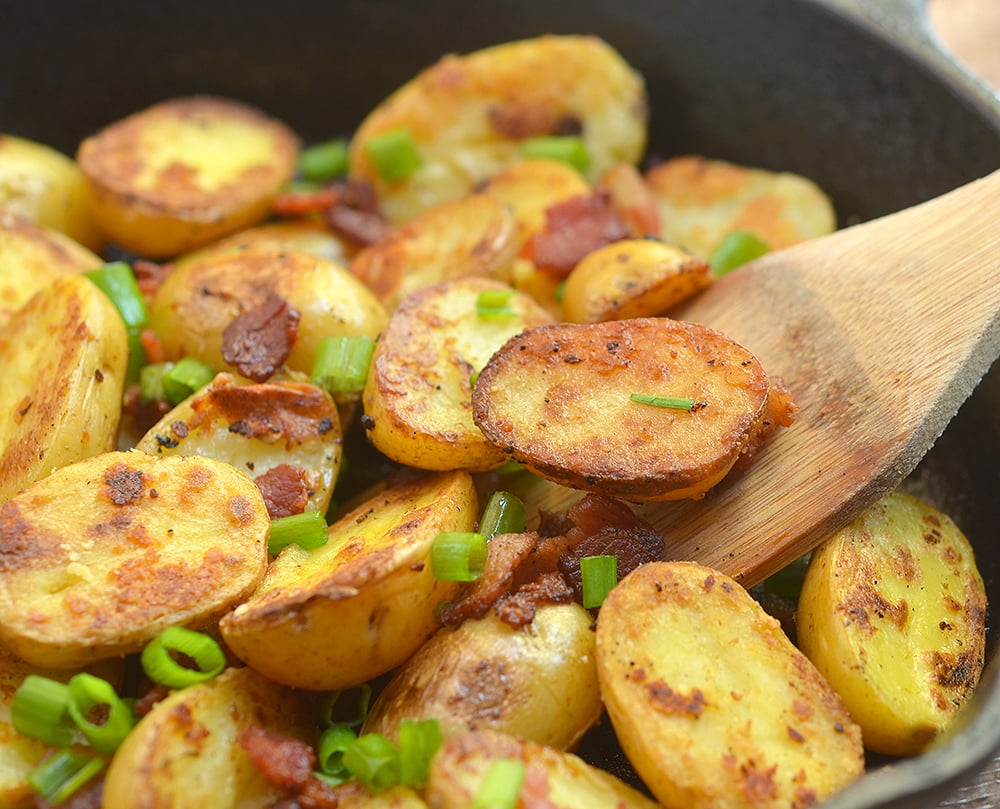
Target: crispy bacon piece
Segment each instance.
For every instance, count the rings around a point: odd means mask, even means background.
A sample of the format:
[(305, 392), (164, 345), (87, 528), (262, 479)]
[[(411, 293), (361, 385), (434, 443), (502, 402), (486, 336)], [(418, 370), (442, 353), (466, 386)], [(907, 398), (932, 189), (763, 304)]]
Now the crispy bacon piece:
[(489, 122), (494, 131), (506, 138), (516, 140), (539, 136), (558, 135), (578, 135), (582, 133), (583, 127), (581, 120), (573, 114), (558, 111), (552, 107), (520, 103), (515, 97), (505, 103), (492, 106), (487, 113)]
[(146, 260), (138, 259), (131, 264), (140, 292), (146, 297), (151, 297), (155, 295), (161, 285), (173, 270), (173, 265), (169, 263), (158, 263)]
[(254, 483), (261, 492), (270, 518), (275, 519), (302, 513), (307, 505), (310, 492), (305, 473), (302, 469), (286, 464), (280, 464), (255, 478)]
[(568, 603), (574, 600), (574, 590), (559, 573), (552, 572), (544, 574), (534, 581), (520, 588), (517, 592), (506, 595), (499, 599), (495, 608), (498, 617), (509, 625), (519, 627), (531, 623), (539, 605), (549, 603)]
[(344, 792), (316, 778), (312, 773), (317, 761), (312, 747), (298, 739), (257, 726), (250, 726), (239, 734), (237, 742), (247, 753), (254, 767), (271, 783), (286, 790), (287, 796), (272, 806), (272, 809), (336, 809), (340, 804), (339, 796)]
[(635, 167), (627, 163), (620, 163), (608, 170), (601, 179), (600, 184), (608, 189), (611, 195), (612, 204), (635, 237), (659, 236), (661, 229), (659, 209), (654, 195), (642, 176)]
[(333, 186), (312, 190), (291, 190), (278, 195), (272, 205), (272, 210), (276, 216), (284, 218), (300, 218), (315, 213), (321, 213), (336, 203), (338, 196), (337, 190)]
[(226, 362), (238, 369), (241, 374), (257, 382), (263, 382), (276, 372), (288, 357), (297, 337), (300, 314), (282, 297), (272, 291), (261, 304), (238, 315), (223, 331), (223, 356)]
[(140, 342), (146, 354), (146, 360), (148, 364), (163, 363), (166, 359), (165, 351), (160, 337), (152, 329), (142, 329), (140, 333)]
[(123, 417), (129, 419), (134, 426), (134, 432), (140, 435), (144, 434), (156, 424), (171, 408), (169, 402), (156, 400), (145, 403), (142, 398), (141, 387), (137, 385), (130, 385), (124, 389), (122, 408)]
[(351, 242), (358, 247), (366, 247), (379, 241), (391, 231), (391, 226), (380, 214), (374, 189), (369, 182), (361, 180), (351, 180), (339, 186), (339, 195), (335, 203), (326, 210), (325, 218), (328, 226), (333, 233)]
[(794, 421), (794, 415), (799, 408), (792, 398), (791, 393), (778, 377), (770, 377), (770, 386), (764, 412), (761, 418), (752, 429), (745, 446), (729, 474), (733, 476), (743, 473), (752, 463), (757, 453), (766, 442), (767, 438), (780, 426), (789, 427)]
[(138, 698), (134, 704), (133, 711), (136, 716), (144, 716), (150, 712), (154, 706), (171, 694), (171, 689), (163, 685), (155, 685)]

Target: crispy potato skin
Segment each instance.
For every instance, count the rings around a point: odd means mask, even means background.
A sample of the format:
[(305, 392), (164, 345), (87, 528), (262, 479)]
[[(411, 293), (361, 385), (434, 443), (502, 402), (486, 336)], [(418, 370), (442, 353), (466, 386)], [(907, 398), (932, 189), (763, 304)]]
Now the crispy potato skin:
[(616, 587), (602, 605), (597, 622), (597, 663), (602, 695), (623, 750), (661, 804), (670, 809), (722, 809), (809, 806), (829, 796), (863, 773), (864, 762), (860, 730), (851, 720), (839, 696), (782, 632), (778, 621), (768, 616), (736, 582), (720, 573), (690, 562), (655, 562), (636, 569)]
[(308, 551), (290, 544), (270, 565), (265, 580), (251, 598), (222, 619), (220, 626), (224, 639), (234, 653), (252, 667), (277, 682), (312, 690), (335, 690), (364, 682), (399, 665), (438, 628), (436, 608), (455, 593), (456, 584), (435, 579), (428, 558), (433, 540), (440, 531), (471, 531), (479, 513), (474, 483), (466, 472), (452, 472), (397, 486), (369, 500), (330, 526), (328, 545)]
[[(753, 354), (719, 333), (702, 326), (661, 318), (644, 318), (586, 325), (560, 324), (531, 329), (507, 341), (479, 374), (473, 395), (473, 418), (488, 439), (517, 461), (553, 482), (636, 501), (650, 501), (700, 496), (730, 471), (764, 411), (770, 386), (767, 377)], [(690, 411), (644, 405), (629, 401), (631, 393), (692, 398), (705, 404)]]
[(36, 665), (65, 668), (135, 651), (169, 624), (204, 626), (250, 594), (263, 577), (267, 559), (266, 544), (270, 525), (261, 495), (249, 478), (230, 466), (210, 459), (176, 456), (158, 458), (139, 452), (111, 452), (60, 468), (2, 505), (0, 516), (0, 638), (19, 656)]
[(944, 514), (909, 494), (891, 493), (813, 552), (800, 597), (797, 615), (799, 645), (843, 697), (853, 717), (861, 725), (867, 749), (898, 756), (918, 753), (947, 728), (974, 691), (982, 670), (985, 652), (986, 595), (971, 545), (954, 523)]
[(143, 256), (170, 257), (259, 222), (267, 216), (274, 197), (293, 175), (298, 151), (297, 137), (286, 125), (241, 102), (205, 96), (170, 99), (124, 118), (83, 141), (76, 156), (85, 177), (90, 208), (100, 227), (118, 244)]

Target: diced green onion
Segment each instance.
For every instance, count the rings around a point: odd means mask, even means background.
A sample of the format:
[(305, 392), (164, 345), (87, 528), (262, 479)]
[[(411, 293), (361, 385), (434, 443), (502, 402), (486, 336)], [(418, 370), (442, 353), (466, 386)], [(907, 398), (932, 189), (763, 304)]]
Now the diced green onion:
[(364, 145), (365, 151), (381, 178), (389, 182), (395, 182), (406, 178), (422, 165), (422, 161), (417, 151), (411, 132), (406, 127), (386, 131), (370, 138)]
[(128, 354), (125, 378), (126, 384), (134, 384), (141, 380), (141, 372), (147, 361), (146, 350), (141, 337), (142, 329), (135, 327), (126, 327)]
[(323, 513), (317, 510), (313, 510), (271, 520), (268, 550), (270, 555), (275, 556), (280, 553), (283, 548), (290, 544), (295, 544), (306, 550), (322, 547), (327, 542), (329, 529)]
[(374, 340), (365, 335), (346, 337), (325, 336), (318, 344), (311, 375), (312, 383), (331, 392), (342, 393), (359, 393), (364, 389), (375, 346)]
[(472, 581), (480, 577), (484, 570), (488, 552), (486, 539), (481, 533), (442, 532), (438, 534), (432, 545), (431, 554), (431, 562), (433, 574), (438, 580), (449, 581)]
[(566, 281), (561, 281), (557, 286), (554, 291), (554, 298), (557, 303), (562, 304), (564, 300), (566, 287)]
[(166, 398), (171, 404), (177, 404), (213, 381), (216, 372), (207, 364), (193, 357), (184, 357), (175, 363), (163, 373), (163, 387)]
[(350, 773), (345, 769), (345, 775), (333, 775), (317, 770), (312, 773), (313, 776), (331, 786), (336, 787), (351, 779)]
[(305, 148), (300, 154), (298, 162), (298, 169), (303, 178), (310, 181), (324, 181), (338, 178), (346, 175), (348, 164), (348, 142), (344, 139), (334, 139)]
[(14, 727), (19, 733), (53, 746), (63, 747), (72, 744), (75, 734), (75, 727), (68, 713), (69, 691), (67, 684), (38, 675), (28, 674), (15, 693), (11, 706), (11, 720)]
[(167, 396), (164, 387), (164, 375), (174, 366), (170, 361), (142, 366), (139, 375), (139, 382), (142, 402), (146, 404), (157, 401), (167, 401)]
[(524, 781), (526, 768), (524, 762), (518, 759), (498, 759), (492, 765), (485, 776), (479, 790), (470, 805), (470, 809), (514, 809), (518, 804), (519, 795)]
[(659, 407), (686, 410), (690, 411), (694, 409), (695, 401), (693, 398), (679, 397), (666, 397), (638, 394), (634, 393), (630, 395), (630, 400), (635, 402)]
[(526, 510), (522, 501), (515, 495), (505, 491), (495, 491), (490, 497), (483, 512), (479, 526), (479, 531), (488, 541), (498, 534), (509, 533), (520, 533), (525, 531), (527, 522)]
[(396, 746), (383, 735), (375, 733), (370, 733), (361, 736), (343, 752), (343, 763), (352, 774), (373, 792), (380, 792), (399, 783), (399, 752)]
[(343, 754), (357, 739), (357, 735), (354, 730), (345, 725), (335, 725), (324, 730), (317, 744), (317, 763), (322, 773), (336, 777), (349, 778), (350, 774), (343, 760)]
[(519, 473), (526, 471), (525, 467), (516, 461), (508, 461), (496, 470), (496, 474), (505, 475), (509, 475)]
[[(114, 752), (132, 729), (135, 719), (131, 710), (119, 697), (110, 683), (87, 673), (78, 673), (69, 682), (69, 713), (74, 722), (84, 735), (92, 747), (100, 752), (110, 754)], [(90, 716), (95, 709), (100, 709), (103, 719), (100, 723), (91, 721)]]
[(714, 275), (720, 276), (769, 252), (771, 247), (750, 231), (731, 231), (722, 241), (715, 250), (709, 260)]
[(506, 305), (513, 294), (513, 290), (484, 290), (477, 295), (476, 306), (476, 313), (478, 318), (515, 318), (518, 314)]
[[(222, 672), (226, 664), (225, 655), (217, 642), (209, 636), (180, 626), (173, 626), (167, 628), (145, 646), (141, 654), (140, 662), (147, 676), (156, 683), (172, 688), (182, 688), (211, 679)], [(183, 655), (193, 661), (196, 668), (180, 664), (176, 655)]]
[[(321, 710), (321, 722), (326, 726), (343, 725), (350, 727), (361, 726), (367, 717), (372, 694), (372, 686), (366, 682), (343, 690), (331, 692), (327, 698)], [(335, 708), (347, 704), (347, 712), (341, 708), (340, 713), (347, 713), (347, 716), (335, 716)]]
[(582, 580), (583, 606), (588, 609), (599, 607), (617, 583), (617, 557), (612, 555), (598, 555), (580, 558), (580, 565)]
[(522, 141), (520, 149), (522, 156), (530, 158), (543, 158), (557, 160), (567, 163), (581, 173), (585, 172), (589, 168), (591, 160), (589, 153), (583, 138), (577, 135), (566, 135), (564, 136), (541, 136), (529, 138)]
[(105, 264), (96, 270), (85, 272), (85, 276), (101, 289), (117, 308), (126, 326), (130, 328), (140, 329), (148, 324), (149, 317), (147, 307), (131, 267), (125, 262), (118, 261)]
[(437, 719), (416, 720), (412, 719), (403, 719), (398, 726), (398, 737), (400, 781), (403, 785), (419, 788), (425, 787), (430, 762), (442, 742), (442, 737)]
[(477, 370), (473, 372), (470, 376), (469, 385), (470, 385), (470, 389), (474, 389), (477, 381), (481, 372)]
[(66, 749), (62, 749), (43, 761), (27, 774), (26, 780), (35, 792), (42, 796), (47, 804), (53, 807), (58, 806), (80, 789), (102, 770), (106, 762), (98, 757), (92, 757)]

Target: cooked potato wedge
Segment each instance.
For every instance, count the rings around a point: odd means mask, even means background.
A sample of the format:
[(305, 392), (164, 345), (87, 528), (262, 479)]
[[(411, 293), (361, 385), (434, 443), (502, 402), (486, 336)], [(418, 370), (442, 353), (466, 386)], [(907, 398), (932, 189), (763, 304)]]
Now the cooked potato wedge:
[(127, 338), (125, 328), (115, 306), (87, 278), (66, 275), (39, 291), (0, 328), (0, 367), (4, 368), (5, 382), (0, 391), (0, 465), (0, 503), (57, 468), (114, 448), (127, 362)]
[(39, 666), (67, 668), (137, 650), (168, 625), (204, 626), (250, 594), (262, 579), (267, 561), (267, 541), (270, 524), (261, 494), (248, 477), (227, 464), (205, 458), (177, 456), (158, 457), (139, 452), (110, 452), (58, 469), (0, 507), (0, 529), (4, 552), (0, 569), (0, 639), (25, 660)]
[(372, 498), (330, 526), (328, 544), (310, 551), (289, 544), (270, 565), (266, 577), (254, 595), (219, 622), (223, 637), (235, 655), (266, 676), (287, 685), (314, 690), (335, 690), (362, 683), (402, 663), (437, 629), (436, 606), (455, 592), (456, 584), (435, 579), (429, 561), (430, 548), (439, 531), (471, 531), (478, 516), (475, 487), (468, 473), (453, 472), (394, 487)]
[(427, 805), (417, 793), (408, 787), (396, 786), (377, 793), (371, 791), (358, 781), (348, 781), (336, 787), (335, 792), (337, 799), (337, 809), (426, 809)]
[(572, 750), (603, 712), (594, 662), (594, 635), (591, 614), (577, 604), (550, 604), (539, 607), (530, 625), (517, 629), (503, 622), (492, 612), (482, 619), (468, 619), (455, 628), (442, 628), (397, 671), (373, 704), (362, 731), (383, 733), (393, 739), (402, 719), (437, 719), (444, 737), (472, 730), (492, 729), (557, 749)]
[(621, 746), (644, 782), (663, 806), (672, 809), (750, 809), (814, 805), (861, 776), (864, 766), (861, 732), (830, 685), (784, 635), (777, 620), (769, 616), (735, 581), (720, 573), (690, 562), (658, 562), (641, 566), (623, 579), (603, 603), (597, 621), (597, 663), (602, 695)]
[(553, 809), (657, 809), (657, 804), (610, 774), (591, 766), (573, 754), (556, 750), (494, 731), (483, 730), (459, 735), (447, 740), (431, 762), (426, 793), (427, 805), (433, 809), (466, 809), (472, 805), (492, 767), (499, 761), (510, 760), (524, 764), (524, 777), (517, 806)]
[(311, 717), (302, 695), (280, 686), (246, 668), (230, 668), (214, 679), (172, 693), (142, 718), (117, 751), (106, 774), (102, 809), (269, 809), (285, 796), (284, 790), (267, 781), (253, 765), (247, 753), (236, 743), (240, 732), (254, 725), (312, 742)]
[[(502, 44), (462, 56), (446, 56), (399, 89), (372, 111), (355, 133), (350, 149), (350, 175), (374, 183), (384, 213), (393, 223), (401, 223), (431, 206), (469, 194), (478, 184), (520, 157), (520, 142), (529, 137), (580, 132), (590, 155), (589, 177), (596, 178), (618, 162), (636, 163), (645, 149), (647, 109), (644, 81), (612, 48), (598, 38), (578, 36), (545, 36)], [(365, 149), (373, 137), (402, 128), (410, 132), (423, 165), (402, 181), (388, 182), (380, 176)]]
[[(481, 471), (500, 467), (508, 457), (485, 438), (472, 419), (472, 377), (509, 338), (528, 328), (552, 321), (549, 314), (528, 297), (496, 281), (480, 278), (450, 280), (415, 292), (399, 306), (377, 344), (362, 399), (370, 441), (389, 458), (414, 467), (435, 470), (463, 469)], [(477, 315), (477, 299), (482, 294), (510, 295), (502, 307), (504, 315), (484, 317)]]
[(698, 258), (709, 259), (717, 246), (732, 231), (741, 230), (753, 232), (773, 250), (831, 232), (836, 229), (836, 219), (831, 200), (813, 182), (799, 175), (786, 172), (778, 173), (695, 156), (684, 156), (663, 162), (646, 173), (646, 179), (658, 203), (661, 220), (661, 236), (666, 242), (677, 245)]
[(298, 151), (298, 138), (286, 125), (239, 101), (203, 96), (169, 99), (126, 117), (83, 141), (76, 156), (85, 177), (90, 208), (101, 229), (124, 248), (148, 257), (173, 256), (264, 220), (276, 195), (294, 174)]
[(563, 301), (565, 316), (570, 322), (585, 323), (657, 316), (711, 283), (711, 269), (707, 262), (693, 257), (679, 249), (658, 241), (645, 239), (631, 239), (616, 242), (591, 252), (575, 267), (566, 280)]
[[(515, 460), (545, 478), (569, 486), (635, 501), (651, 501), (701, 496), (731, 469), (753, 432), (768, 400), (769, 381), (758, 361), (749, 351), (707, 327), (660, 318), (646, 318), (585, 325), (565, 324), (537, 327), (512, 338), (491, 358), (478, 377), (473, 395), (473, 417), (487, 438)], [(691, 410), (642, 404), (629, 399), (632, 394), (693, 399)]]
[(925, 502), (900, 491), (885, 497), (813, 552), (801, 592), (796, 619), (799, 645), (841, 695), (862, 730), (867, 749), (898, 756), (918, 753), (948, 727), (977, 685), (984, 663), (986, 596), (971, 545), (951, 519)]

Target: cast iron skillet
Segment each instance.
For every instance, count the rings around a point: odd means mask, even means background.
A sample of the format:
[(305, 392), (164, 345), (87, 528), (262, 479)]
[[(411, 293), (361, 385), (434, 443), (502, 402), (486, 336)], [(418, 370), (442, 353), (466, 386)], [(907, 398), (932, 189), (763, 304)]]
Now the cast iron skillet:
[[(422, 4), (391, 0), (255, 2), (251, 0), (104, 0), (99, 4), (0, 3), (0, 130), (39, 139), (73, 153), (81, 138), (105, 124), (162, 98), (198, 92), (235, 97), (255, 104), (293, 125), (307, 141), (349, 132), (373, 104), (439, 55), (546, 32), (599, 34), (618, 48), (646, 77), (651, 103), (651, 155), (697, 153), (810, 176), (833, 196), (843, 225), (870, 218), (922, 201), (1000, 167), (1000, 105), (924, 45), (899, 39), (857, 15), (859, 0), (503, 0), (426, 0)], [(1000, 550), (992, 542), (1000, 517), (1000, 376), (994, 368), (907, 484), (955, 517), (975, 545), (991, 603), (1000, 604)], [(935, 806), (944, 798), (983, 808), (1000, 802), (982, 783), (983, 762), (1000, 738), (1000, 661), (990, 663), (977, 698), (954, 739), (918, 759), (881, 768), (828, 803), (830, 808)], [(911, 4), (915, 0), (895, 0), (878, 8)], [(964, 799), (955, 791), (972, 783)]]

